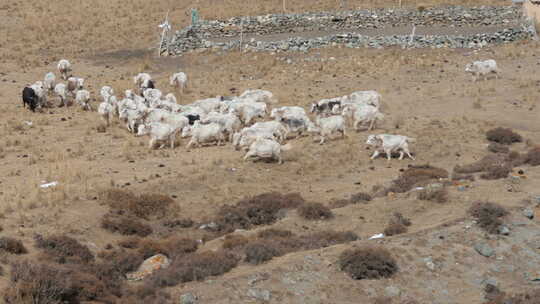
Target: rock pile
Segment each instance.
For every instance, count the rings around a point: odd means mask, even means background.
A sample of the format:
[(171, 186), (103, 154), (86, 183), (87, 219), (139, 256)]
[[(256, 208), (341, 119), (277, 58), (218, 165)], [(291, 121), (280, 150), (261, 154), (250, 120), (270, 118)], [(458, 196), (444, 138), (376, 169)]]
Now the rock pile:
[[(291, 38), (275, 41), (253, 38), (244, 42), (242, 47), (256, 51), (305, 51), (330, 45), (342, 44), (351, 48), (369, 47), (378, 48), (393, 46), (420, 48), (428, 47), (437, 48), (445, 47), (454, 48), (477, 48), (492, 44), (504, 43), (532, 38), (533, 34), (530, 28), (526, 24), (519, 9), (514, 6), (468, 8), (460, 6), (448, 6), (421, 10), (401, 10), (383, 9), (352, 11), (336, 13), (312, 13), (247, 17), (237, 17), (224, 21), (204, 21), (176, 32), (173, 38), (164, 44), (165, 51), (171, 55), (179, 55), (190, 50), (215, 48), (226, 50), (240, 47), (240, 31), (243, 26), (243, 33), (263, 37), (267, 35), (285, 33)], [(353, 33), (357, 29), (377, 29), (408, 26), (412, 24), (422, 26), (478, 27), (497, 26), (505, 29), (492, 33), (464, 35), (417, 35), (411, 40), (409, 35), (370, 36)], [(328, 33), (328, 35), (312, 38), (303, 37), (302, 33), (314, 31)], [(336, 31), (343, 32), (335, 35)]]

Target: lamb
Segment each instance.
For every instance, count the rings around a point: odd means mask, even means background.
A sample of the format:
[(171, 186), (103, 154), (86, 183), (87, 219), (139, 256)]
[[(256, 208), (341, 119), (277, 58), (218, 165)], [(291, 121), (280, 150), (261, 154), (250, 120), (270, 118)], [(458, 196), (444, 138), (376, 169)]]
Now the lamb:
[(82, 90), (84, 86), (84, 79), (82, 78), (73, 77), (69, 77), (67, 81), (67, 92), (69, 93), (73, 96), (75, 96), (77, 90)]
[(100, 91), (100, 94), (104, 102), (107, 102), (109, 98), (109, 97), (114, 95), (114, 90), (112, 87), (108, 86), (103, 86)]
[(275, 121), (269, 121), (265, 122), (258, 122), (251, 126), (250, 128), (255, 129), (262, 129), (270, 131), (277, 138), (279, 142), (281, 142), (286, 138), (287, 134), (288, 133), (286, 128), (279, 122)]
[(416, 139), (405, 136), (399, 135), (381, 134), (376, 135), (369, 135), (366, 144), (370, 145), (375, 147), (375, 150), (370, 159), (374, 159), (382, 152), (386, 153), (387, 158), (387, 162), (390, 162), (392, 153), (399, 151), (400, 155), (399, 160), (403, 159), (405, 152), (407, 156), (413, 160), (416, 160), (410, 153), (409, 149), (408, 144), (415, 141)]
[(36, 82), (30, 86), (34, 91), (37, 96), (38, 96), (38, 100), (37, 107), (40, 108), (46, 105), (47, 103), (47, 97), (45, 89), (44, 84), (42, 81), (38, 81)]
[(127, 122), (126, 126), (128, 130), (129, 131), (134, 133), (135, 132), (138, 125), (142, 124), (143, 121), (145, 116), (145, 113), (147, 113), (147, 109), (145, 108), (135, 108), (135, 109), (127, 107), (125, 107), (120, 111), (119, 116), (119, 118)]
[(329, 114), (334, 113), (332, 114), (336, 114), (334, 108), (339, 109), (340, 105), (341, 107), (341, 103), (342, 97), (337, 97), (339, 98), (323, 99), (316, 103), (312, 103), (311, 108), (311, 113), (315, 113), (318, 115)]
[(48, 93), (52, 93), (54, 90), (54, 89), (56, 82), (56, 77), (54, 73), (50, 72), (49, 72), (45, 75), (44, 80), (44, 89), (48, 91)]
[(174, 74), (170, 77), (170, 85), (176, 88), (176, 89), (180, 89), (182, 94), (187, 86), (187, 75), (183, 72), (179, 72)]
[(272, 109), (270, 116), (270, 117), (275, 119), (277, 121), (281, 121), (282, 118), (299, 119), (306, 117), (307, 117), (307, 115), (304, 109), (300, 107), (296, 106), (284, 106), (284, 107)]
[(162, 143), (159, 148), (163, 148), (167, 142), (170, 143), (171, 149), (174, 149), (175, 143), (175, 139), (179, 129), (166, 123), (155, 122), (148, 124), (141, 124), (138, 129), (137, 136), (150, 135), (149, 149), (153, 149), (157, 141)]
[(350, 105), (345, 107), (342, 113), (343, 117), (352, 117), (353, 123), (355, 130), (359, 130), (359, 125), (363, 123), (369, 123), (368, 131), (372, 130), (374, 126), (376, 121), (384, 119), (384, 114), (380, 113), (378, 108), (374, 106), (370, 105), (358, 105), (354, 106)]
[(250, 145), (248, 151), (244, 157), (244, 161), (248, 160), (249, 158), (254, 157), (266, 159), (277, 159), (278, 163), (282, 165), (283, 161), (281, 155), (281, 151), (286, 151), (292, 148), (291, 147), (290, 144), (282, 145), (272, 139), (268, 139), (259, 137)]
[(145, 90), (148, 89), (153, 89), (155, 88), (154, 83), (151, 76), (147, 73), (140, 73), (134, 77), (134, 82), (141, 95), (142, 95)]
[(489, 73), (494, 73), (497, 80), (499, 77), (500, 70), (498, 69), (496, 61), (492, 59), (482, 61), (475, 61), (472, 63), (466, 65), (465, 72), (472, 74), (473, 80), (475, 83), (481, 75), (486, 80)]
[(266, 129), (256, 129), (249, 127), (250, 128), (245, 128), (238, 132), (233, 135), (233, 139), (232, 143), (235, 150), (239, 150), (241, 148), (247, 149), (257, 138), (264, 138), (269, 139), (276, 140), (274, 133), (270, 130)]
[(223, 129), (223, 132), (229, 134), (229, 141), (232, 142), (234, 133), (239, 131), (241, 127), (241, 122), (239, 118), (234, 113), (223, 114), (216, 112), (210, 112), (205, 118), (200, 121), (205, 124), (210, 123), (217, 123), (221, 125)]
[(65, 59), (61, 59), (63, 60), (60, 60), (57, 66), (57, 68), (60, 73), (63, 80), (69, 79), (68, 78), (68, 73), (72, 71), (71, 63), (67, 60)]
[(354, 92), (347, 96), (342, 97), (341, 107), (345, 107), (348, 105), (371, 105), (377, 108), (380, 108), (381, 99), (381, 95), (375, 91), (372, 90), (368, 91), (358, 91)]
[(110, 117), (114, 111), (114, 109), (112, 105), (110, 103), (106, 102), (102, 102), (98, 107), (98, 112), (103, 121), (105, 122), (108, 127), (110, 124)]
[(27, 104), (29, 108), (32, 112), (35, 112), (36, 107), (37, 107), (39, 102), (39, 98), (34, 89), (29, 86), (25, 86), (22, 92), (23, 108), (25, 108)]
[(90, 92), (86, 90), (79, 90), (78, 92), (77, 90), (75, 101), (76, 99), (77, 104), (79, 104), (83, 109), (84, 110), (91, 110), (91, 107), (89, 103), (90, 99)]
[(249, 100), (253, 102), (260, 102), (264, 103), (268, 105), (277, 104), (278, 100), (274, 98), (273, 94), (269, 91), (257, 89), (249, 89), (245, 91), (239, 96), (240, 99)]
[(62, 83), (57, 83), (54, 89), (54, 91), (60, 99), (59, 107), (68, 106), (68, 94), (66, 85)]
[(199, 146), (203, 143), (205, 143), (213, 141), (217, 141), (217, 146), (221, 145), (221, 142), (224, 141), (224, 137), (221, 125), (216, 123), (212, 123), (205, 125), (201, 124), (197, 120), (191, 128), (191, 132), (192, 136), (190, 141), (187, 146), (187, 150), (193, 145)]
[(210, 98), (199, 100), (196, 101), (190, 104), (192, 106), (201, 108), (206, 113), (215, 112), (220, 110), (222, 102), (221, 102), (220, 98), (216, 97), (217, 98)]
[(342, 135), (342, 137), (345, 137), (345, 119), (340, 115), (333, 115), (335, 116), (324, 117), (322, 118), (318, 117), (316, 121), (318, 127), (312, 124), (308, 125), (308, 132), (312, 133), (321, 134), (321, 139), (319, 143), (322, 144), (325, 142), (325, 138), (335, 132), (340, 132)]
[(308, 127), (308, 126), (313, 123), (309, 120), (310, 119), (306, 117), (304, 118), (281, 118), (281, 122), (285, 127), (286, 131), (284, 136), (285, 138), (286, 139), (290, 133), (296, 133), (295, 139), (303, 135), (303, 133), (307, 131)]
[(266, 104), (261, 102), (251, 102), (253, 103), (248, 103), (241, 107), (240, 111), (239, 111), (241, 119), (245, 125), (249, 125), (253, 119), (257, 118), (264, 118), (267, 112), (266, 108), (267, 108)]
[(165, 96), (165, 100), (166, 100), (171, 103), (176, 104), (177, 104), (177, 100), (174, 94), (173, 93), (169, 93)]

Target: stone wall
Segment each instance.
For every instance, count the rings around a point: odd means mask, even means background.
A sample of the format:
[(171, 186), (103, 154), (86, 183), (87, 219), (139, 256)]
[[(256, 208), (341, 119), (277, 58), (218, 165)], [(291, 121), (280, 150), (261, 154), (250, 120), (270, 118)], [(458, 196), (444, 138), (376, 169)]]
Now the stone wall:
[[(485, 7), (469, 8), (458, 6), (448, 6), (423, 10), (389, 9), (362, 10), (358, 11), (309, 13), (281, 15), (272, 15), (249, 17), (237, 17), (226, 20), (201, 21), (198, 25), (185, 28), (176, 32), (172, 39), (166, 41), (162, 47), (169, 55), (180, 55), (185, 52), (196, 49), (220, 49), (227, 50), (240, 47), (240, 31), (245, 35), (250, 35), (250, 39), (244, 39), (242, 47), (248, 49), (259, 51), (306, 51), (312, 48), (341, 44), (352, 48), (367, 47), (380, 48), (390, 46), (421, 48), (427, 47), (438, 48), (446, 47), (455, 48), (479, 48), (490, 44), (507, 43), (532, 37), (531, 28), (526, 26), (521, 8), (517, 6)], [(482, 34), (467, 34), (464, 29), (463, 34), (447, 35), (415, 35), (411, 41), (410, 35), (362, 35), (354, 32), (363, 29), (389, 29), (413, 25), (427, 27), (432, 26), (458, 28), (470, 28), (499, 27), (499, 31)], [(283, 34), (281, 39), (268, 39), (269, 35)], [(314, 32), (320, 33), (316, 37), (302, 34)]]

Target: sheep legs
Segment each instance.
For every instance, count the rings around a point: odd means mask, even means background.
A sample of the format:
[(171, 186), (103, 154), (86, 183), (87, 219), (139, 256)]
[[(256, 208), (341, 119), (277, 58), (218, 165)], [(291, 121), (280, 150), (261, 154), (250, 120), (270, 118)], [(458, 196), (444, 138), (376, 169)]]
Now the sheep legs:
[(375, 150), (371, 157), (372, 160), (376, 158), (380, 153), (379, 150)]

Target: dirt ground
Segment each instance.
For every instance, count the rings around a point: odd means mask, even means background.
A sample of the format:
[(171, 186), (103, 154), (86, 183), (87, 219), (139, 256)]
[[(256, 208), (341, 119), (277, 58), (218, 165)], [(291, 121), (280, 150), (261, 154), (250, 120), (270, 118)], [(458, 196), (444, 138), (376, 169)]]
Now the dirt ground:
[[(527, 139), (510, 147), (523, 153), (540, 141), (538, 97), (540, 92), (540, 44), (525, 42), (477, 50), (329, 49), (312, 50), (306, 54), (282, 53), (197, 52), (180, 57), (157, 58), (150, 48), (157, 39), (154, 27), (170, 7), (173, 24), (186, 24), (188, 1), (156, 1), (151, 7), (144, 1), (98, 1), (68, 5), (68, 1), (32, 1), (16, 2), (0, 0), (0, 36), (8, 38), (0, 42), (0, 165), (0, 207), (2, 236), (16, 237), (26, 244), (32, 258), (36, 253), (32, 239), (35, 234), (68, 233), (96, 252), (122, 238), (101, 228), (100, 221), (109, 208), (96, 202), (100, 191), (114, 186), (139, 192), (157, 192), (175, 197), (176, 213), (204, 224), (220, 207), (247, 196), (270, 191), (298, 192), (308, 201), (329, 205), (332, 200), (344, 198), (358, 192), (370, 192), (374, 186), (387, 184), (410, 164), (429, 164), (452, 171), (455, 165), (470, 163), (487, 154), (485, 132), (494, 127), (509, 127)], [(466, 209), (476, 200), (490, 200), (514, 210), (512, 221), (518, 223), (523, 200), (538, 194), (539, 167), (522, 166), (527, 177), (514, 186), (509, 180), (473, 181), (465, 192), (450, 186), (450, 200), (444, 204), (417, 200), (415, 194), (400, 194), (333, 210), (337, 217), (328, 221), (306, 221), (293, 212), (272, 226), (298, 232), (326, 230), (355, 231), (363, 240), (353, 243), (360, 247), (370, 235), (382, 232), (392, 212), (398, 211), (413, 221), (408, 234), (383, 240), (404, 267), (395, 278), (379, 281), (353, 281), (334, 265), (339, 253), (352, 245), (340, 245), (320, 250), (290, 254), (260, 266), (243, 265), (219, 278), (181, 285), (168, 290), (176, 297), (189, 290), (199, 295), (201, 303), (254, 303), (245, 290), (252, 275), (268, 272), (271, 278), (258, 287), (273, 291), (272, 303), (367, 303), (384, 294), (386, 286), (400, 286), (402, 299), (414, 297), (421, 303), (482, 303), (482, 292), (474, 273), (493, 276), (490, 263), (470, 249), (470, 244), (484, 235), (478, 230), (468, 233)], [(308, 107), (313, 101), (352, 93), (358, 90), (376, 90), (382, 94), (382, 110), (386, 117), (374, 132), (349, 130), (347, 138), (335, 138), (320, 146), (311, 136), (289, 141), (293, 148), (284, 154), (284, 164), (242, 161), (243, 154), (228, 145), (186, 149), (185, 138), (176, 149), (148, 150), (146, 137), (133, 137), (118, 120), (102, 134), (96, 130), (101, 123), (96, 112), (86, 112), (76, 107), (47, 109), (41, 114), (23, 109), (20, 93), (24, 85), (41, 79), (46, 72), (54, 71), (57, 59), (70, 58), (76, 76), (84, 78), (95, 100), (102, 85), (112, 85), (117, 95), (132, 87), (132, 75), (142, 71), (151, 73), (164, 93), (172, 91), (168, 84), (168, 76), (181, 69), (190, 79), (188, 91), (177, 95), (180, 104), (218, 95), (236, 95), (251, 87), (273, 91), (281, 104)], [(417, 160), (393, 160), (388, 168), (383, 158), (371, 161), (364, 141), (371, 133), (397, 133), (418, 139), (411, 147)], [(260, 14), (281, 10), (281, 1), (200, 1), (196, 3), (206, 18), (240, 15), (239, 11)], [(474, 83), (464, 71), (465, 63), (488, 57), (497, 60), (503, 77)], [(520, 254), (521, 259), (504, 260), (518, 270), (498, 273), (498, 281), (505, 290), (519, 292), (529, 287), (527, 279), (510, 273), (539, 270), (520, 265), (527, 253)], [(337, 3), (322, 1), (290, 1), (288, 10), (297, 11), (336, 8)], [(531, 222), (511, 239), (496, 242), (524, 247), (525, 236), (539, 230), (538, 223)], [(435, 274), (421, 268), (422, 257), (446, 257), (446, 268)], [(346, 1), (347, 5), (357, 7), (396, 5), (391, 1)], [(432, 5), (440, 2), (434, 1), (402, 1), (406, 5)], [(220, 239), (205, 244), (200, 250), (218, 248)], [(39, 189), (40, 183), (58, 181), (58, 187)], [(4, 265), (21, 257), (4, 255)], [(448, 236), (443, 245), (435, 241), (441, 233)], [(0, 277), (1, 288), (9, 284), (7, 275)], [(502, 4), (493, 0), (481, 4)], [(92, 18), (76, 17), (84, 13)], [(473, 1), (457, 1), (468, 5)]]

